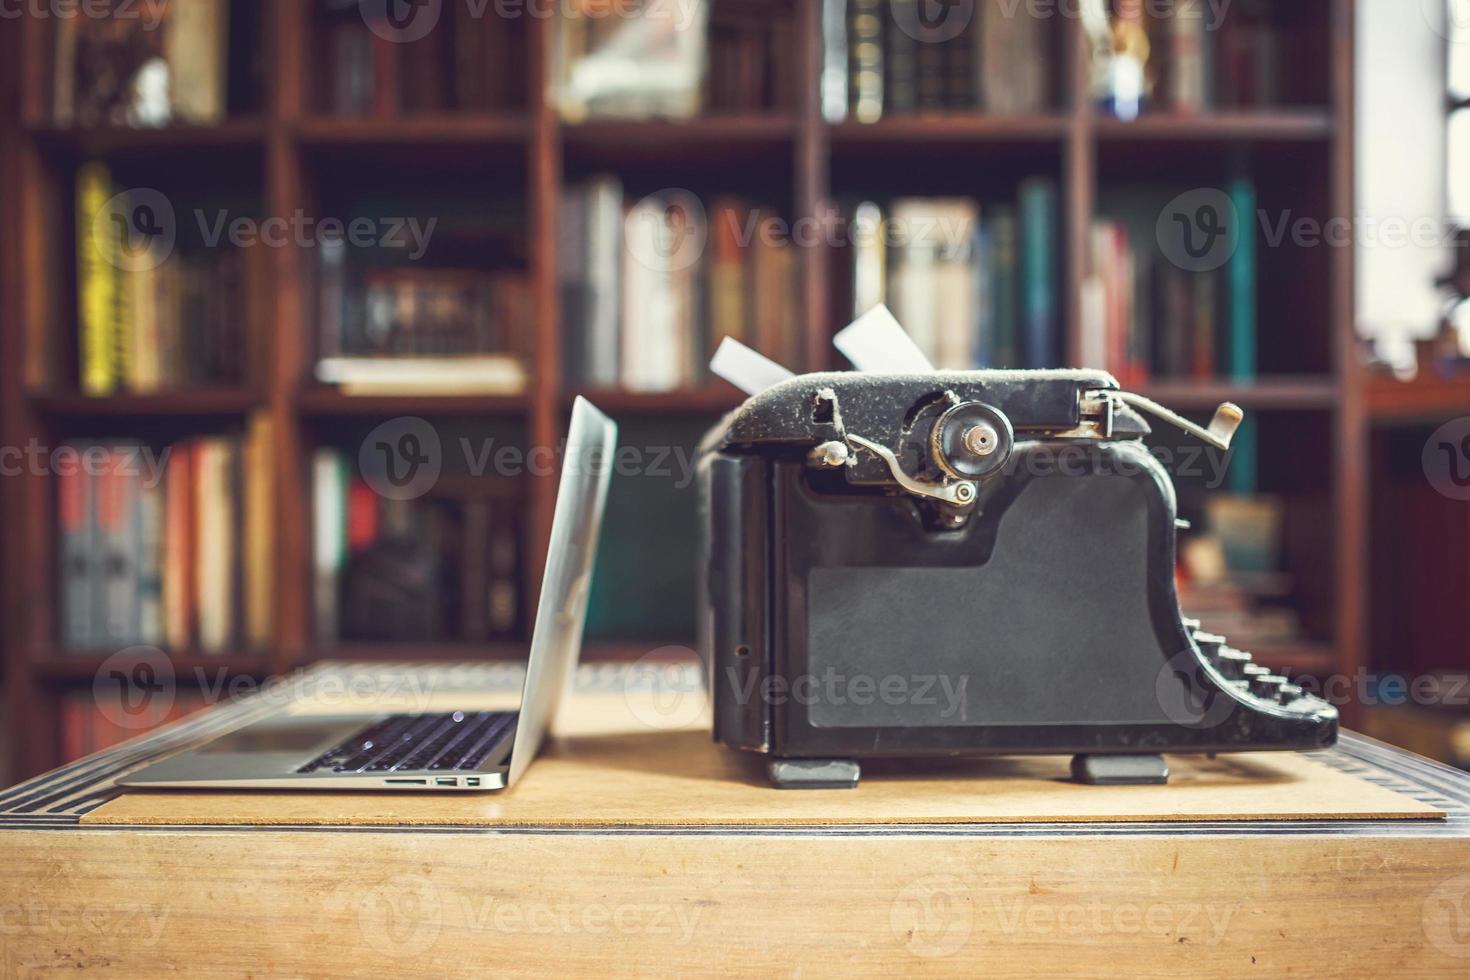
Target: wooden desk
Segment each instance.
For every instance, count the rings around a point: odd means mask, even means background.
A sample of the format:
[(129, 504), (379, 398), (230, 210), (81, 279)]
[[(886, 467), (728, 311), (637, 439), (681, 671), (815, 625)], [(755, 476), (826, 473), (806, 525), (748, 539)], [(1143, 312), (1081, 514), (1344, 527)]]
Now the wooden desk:
[[(615, 697), (639, 724), (653, 767), (588, 750), (640, 732), (597, 733), (609, 722), (577, 701), (543, 757), (508, 795), (472, 797), (208, 794), (121, 794), (112, 781), (122, 772), (276, 710), (313, 710), (329, 687), (341, 691), (372, 677), (375, 703), (394, 703), (385, 680), (427, 708), (463, 697), (500, 699), (515, 682), (509, 671), (329, 665), (0, 794), (0, 977), (97, 967), (119, 974), (456, 975), (527, 972), (631, 974), (652, 972), (821, 976), (905, 972), (957, 975), (1193, 977), (1208, 974), (1462, 977), (1470, 973), (1470, 776), (1353, 735), (1312, 758), (1239, 758), (1223, 768), (1181, 760), (1174, 798), (1193, 808), (1208, 794), (1257, 800), (1260, 775), (1270, 771), (1283, 814), (1303, 788), (1359, 778), (1370, 810), (1397, 816), (1335, 819), (1250, 815), (1183, 822), (1157, 811), (1159, 787), (1127, 787), (1110, 814), (1097, 812), (1097, 790), (1054, 779), (1067, 760), (999, 760), (911, 772), (878, 770), (856, 791), (774, 791), (759, 785), (757, 761), (685, 738), (702, 723), (696, 712), (651, 715), (625, 677), (598, 668), (583, 675), (588, 699)], [(590, 787), (552, 820), (531, 804), (572, 764), (603, 768), (610, 794), (624, 783), (650, 787), (641, 820)], [(971, 817), (941, 814), (937, 785), (970, 800)], [(1048, 815), (1024, 820), (1017, 810), (984, 823), (989, 802)], [(660, 744), (704, 761), (659, 758)]]

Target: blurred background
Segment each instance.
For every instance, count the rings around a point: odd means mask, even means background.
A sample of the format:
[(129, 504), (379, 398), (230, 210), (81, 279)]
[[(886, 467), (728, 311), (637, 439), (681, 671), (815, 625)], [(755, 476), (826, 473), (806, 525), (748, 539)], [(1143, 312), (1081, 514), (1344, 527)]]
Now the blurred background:
[(622, 445), (596, 577), (584, 660), (688, 656), (694, 637), (694, 446), (740, 395), (705, 367), (720, 338), (734, 336), (797, 371), (842, 367), (830, 338), (856, 315), (885, 302), (940, 367), (1106, 367), (1130, 388), (1203, 420), (1222, 399), (1245, 406), (1250, 420), (1228, 457), (1161, 434), (1153, 448), (1174, 472), (1189, 532), (1176, 571), (1185, 612), (1341, 707), (1350, 724), (1462, 766), (1470, 759), (1470, 371), (1470, 260), (1470, 0), (363, 0), (28, 0), (0, 11), (0, 464), (4, 781), (57, 766), (316, 660), (523, 659), (554, 498), (559, 444), (572, 398), (583, 393), (621, 422)]

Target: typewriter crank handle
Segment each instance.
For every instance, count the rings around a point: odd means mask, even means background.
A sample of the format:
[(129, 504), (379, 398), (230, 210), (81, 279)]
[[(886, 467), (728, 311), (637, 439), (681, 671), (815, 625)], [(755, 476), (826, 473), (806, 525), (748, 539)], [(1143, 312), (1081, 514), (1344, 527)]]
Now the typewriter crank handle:
[(1110, 391), (1107, 395), (1170, 424), (1214, 447), (1223, 451), (1229, 450), (1233, 437), (1243, 420), (1244, 412), (1236, 405), (1227, 401), (1218, 406), (1208, 428), (1202, 427), (1153, 400), (1134, 393), (1119, 391)]
[(978, 493), (974, 482), (960, 481), (950, 483), (932, 484), (916, 480), (904, 471), (895, 454), (885, 446), (849, 432), (846, 438), (880, 457), (886, 464), (896, 483), (906, 491), (916, 495), (933, 499), (958, 507), (967, 507), (975, 502)]

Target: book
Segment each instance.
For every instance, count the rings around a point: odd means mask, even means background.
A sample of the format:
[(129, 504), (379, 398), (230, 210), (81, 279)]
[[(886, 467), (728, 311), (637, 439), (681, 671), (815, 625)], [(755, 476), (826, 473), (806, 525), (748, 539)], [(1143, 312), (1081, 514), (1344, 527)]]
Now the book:
[(987, 112), (1003, 115), (1043, 112), (1049, 102), (1049, 80), (1050, 63), (1046, 33), (1048, 19), (1031, 14), (1025, 7), (1015, 8), (1002, 3), (980, 3), (980, 25), (974, 40), (979, 49), (976, 60), (977, 84), (981, 105)]
[(1015, 367), (1021, 365), (1019, 282), (1019, 258), (1020, 240), (1019, 219), (1014, 204), (1000, 204), (990, 208), (988, 223), (991, 229), (992, 257), (990, 319), (994, 333), (994, 360), (997, 367)]
[(198, 646), (205, 653), (224, 653), (236, 639), (236, 607), (239, 591), (236, 554), (239, 546), (237, 488), (239, 483), (238, 450), (232, 441), (218, 437), (209, 437), (200, 441), (192, 455), (195, 468), (194, 489), (196, 495), (194, 540), (197, 548), (194, 586), (197, 599)]
[(848, 109), (848, 73), (847, 0), (822, 0), (821, 19), (823, 46), (820, 99), (823, 118), (830, 123), (842, 122), (846, 117)]
[(1022, 326), (1022, 349), (1025, 366), (1031, 368), (1054, 367), (1060, 357), (1057, 303), (1059, 288), (1057, 273), (1058, 217), (1056, 184), (1047, 178), (1029, 178), (1021, 183), (1018, 192), (1018, 204), (1021, 240), (1019, 260), (1020, 278), (1020, 322)]
[[(96, 480), (84, 467), (78, 465), (60, 470), (57, 477), (58, 566), (60, 607), (60, 638), (63, 646), (70, 649), (88, 649), (99, 645), (106, 630), (96, 619), (98, 604), (92, 595), (97, 582), (92, 567), (97, 558), (97, 531), (95, 523), (95, 504)], [(88, 446), (72, 446), (81, 455)]]
[(343, 357), (324, 358), (318, 361), (314, 374), (319, 382), (338, 386), (343, 394), (358, 396), (408, 394), (439, 395), (479, 395), (512, 396), (524, 393), (527, 388), (527, 375), (523, 362), (517, 356), (503, 355)]
[(170, 120), (196, 125), (215, 125), (224, 119), (226, 106), (226, 50), (228, 19), (228, 0), (170, 0), (165, 28), (164, 55), (168, 65)]
[(172, 446), (166, 463), (164, 494), (165, 501), (163, 561), (164, 640), (171, 649), (185, 650), (192, 645), (197, 623), (195, 565), (197, 550), (195, 545), (197, 496), (194, 490), (195, 476), (192, 444), (186, 442)]
[(848, 33), (849, 43), (848, 72), (849, 104), (852, 117), (860, 122), (869, 123), (877, 121), (881, 117), (884, 104), (884, 74), (883, 51), (884, 24), (881, 0), (848, 0)]
[(859, 317), (874, 307), (885, 303), (887, 295), (886, 241), (885, 224), (880, 206), (871, 200), (856, 205), (849, 224), (853, 259), (853, 319)]
[(1235, 213), (1236, 247), (1229, 261), (1226, 274), (1229, 282), (1229, 346), (1227, 370), (1232, 381), (1243, 384), (1254, 380), (1256, 372), (1256, 346), (1257, 338), (1256, 307), (1257, 298), (1256, 279), (1257, 254), (1255, 233), (1256, 196), (1254, 184), (1247, 178), (1239, 177), (1230, 181), (1227, 190)]
[(272, 590), (275, 535), (274, 422), (267, 413), (256, 413), (250, 419), (242, 450), (241, 475), (243, 485), (242, 542), (244, 606), (242, 631), (245, 643), (252, 649), (266, 649), (273, 640), (274, 611)]
[(81, 356), (81, 389), (87, 395), (108, 395), (118, 387), (118, 381), (114, 351), (114, 331), (117, 323), (118, 241), (103, 213), (114, 193), (110, 174), (105, 164), (93, 161), (82, 165), (77, 172), (76, 196), (79, 341)]
[(340, 596), (341, 578), (346, 562), (346, 525), (347, 463), (341, 452), (329, 447), (321, 447), (314, 453), (312, 461), (313, 541), (313, 608), (316, 640), (319, 646), (332, 646), (338, 641), (340, 627)]

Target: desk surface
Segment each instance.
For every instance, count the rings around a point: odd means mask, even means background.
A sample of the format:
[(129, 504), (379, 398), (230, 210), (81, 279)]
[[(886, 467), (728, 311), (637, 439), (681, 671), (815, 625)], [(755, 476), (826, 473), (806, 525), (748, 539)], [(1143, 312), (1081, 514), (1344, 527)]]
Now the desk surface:
[[(1179, 785), (1129, 788), (1122, 795), (1059, 782), (1066, 760), (996, 760), (975, 766), (928, 769), (919, 778), (881, 771), (858, 792), (766, 790), (750, 760), (699, 741), (701, 718), (690, 704), (660, 704), (652, 717), (636, 698), (615, 697), (643, 729), (605, 730), (616, 713), (606, 699), (632, 688), (627, 677), (601, 668), (583, 672), (587, 702), (603, 708), (573, 712), (524, 783), (498, 798), (379, 794), (118, 794), (120, 773), (271, 712), (323, 710), (323, 692), (382, 699), (385, 681), (421, 710), (478, 690), (493, 701), (518, 675), (506, 669), (328, 666), (0, 793), (0, 847), (11, 872), (0, 881), (0, 974), (105, 964), (121, 973), (244, 969), (324, 976), (361, 970), (437, 975), (540, 969), (608, 973), (610, 949), (630, 970), (716, 971), (723, 960), (769, 976), (772, 973), (936, 972), (973, 975), (1000, 965), (1019, 976), (1070, 972), (1194, 976), (1210, 970), (1462, 976), (1470, 972), (1470, 776), (1349, 734), (1336, 749), (1306, 757), (1258, 755), (1175, 762)], [(548, 809), (545, 797), (563, 767), (591, 762), (615, 773), (615, 782), (663, 774), (646, 795), (582, 793), (580, 814)], [(679, 768), (678, 757), (735, 767), (713, 773)], [(1312, 787), (1305, 803), (1287, 799), (1293, 787)], [(643, 753), (637, 764), (626, 761), (627, 738)]]

